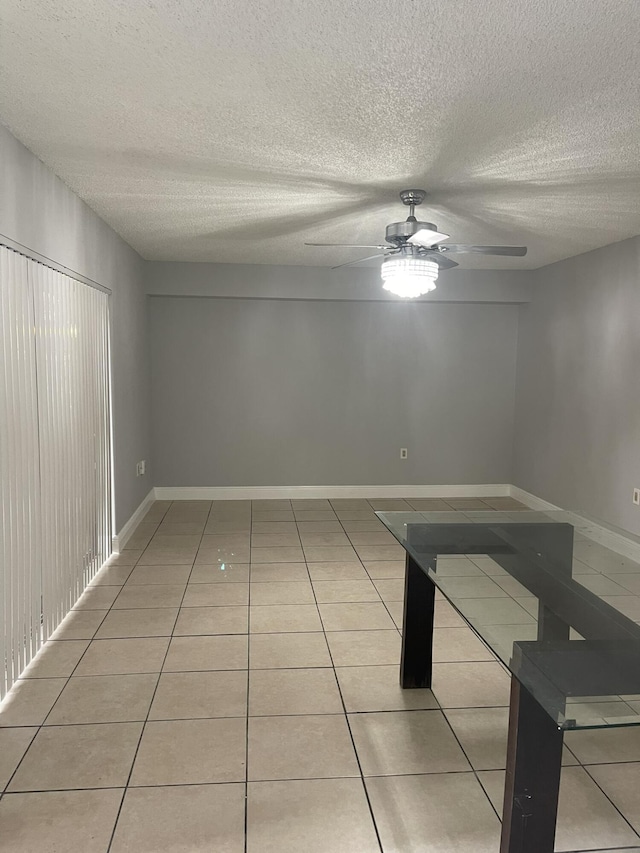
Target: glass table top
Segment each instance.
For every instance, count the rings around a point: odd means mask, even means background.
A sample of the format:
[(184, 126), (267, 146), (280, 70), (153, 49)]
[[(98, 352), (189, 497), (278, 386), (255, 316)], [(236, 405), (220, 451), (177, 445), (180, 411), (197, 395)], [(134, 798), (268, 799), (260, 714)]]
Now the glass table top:
[(606, 539), (586, 520), (567, 512), (499, 511), (493, 512), (376, 512), (378, 517), (482, 640), (548, 712), (561, 729), (640, 725), (640, 563), (602, 544)]

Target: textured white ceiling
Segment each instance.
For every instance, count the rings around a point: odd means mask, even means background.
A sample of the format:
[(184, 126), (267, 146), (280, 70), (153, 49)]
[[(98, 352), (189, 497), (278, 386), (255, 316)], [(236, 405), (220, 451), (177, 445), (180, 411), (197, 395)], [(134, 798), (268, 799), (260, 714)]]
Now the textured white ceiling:
[(406, 217), (396, 193), (404, 187), (425, 187), (430, 194), (421, 215), (460, 242), (528, 244), (527, 258), (459, 257), (464, 267), (534, 267), (640, 233), (640, 2), (634, 0), (184, 0), (3, 0), (0, 51), (0, 119), (147, 259), (330, 265), (358, 257), (355, 251), (304, 248), (304, 240), (379, 243), (387, 223)]

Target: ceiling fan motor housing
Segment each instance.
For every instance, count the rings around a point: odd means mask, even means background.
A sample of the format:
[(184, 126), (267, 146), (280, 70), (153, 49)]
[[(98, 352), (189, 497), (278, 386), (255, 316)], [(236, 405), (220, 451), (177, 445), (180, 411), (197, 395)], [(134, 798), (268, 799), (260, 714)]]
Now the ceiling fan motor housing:
[(421, 222), (414, 219), (407, 221), (392, 223), (386, 227), (386, 240), (393, 245), (399, 246), (414, 234), (423, 229), (437, 232), (437, 228), (435, 224), (427, 222)]
[(426, 191), (422, 189), (408, 189), (400, 192), (400, 197), (404, 204), (408, 206), (416, 206), (421, 204), (426, 196)]

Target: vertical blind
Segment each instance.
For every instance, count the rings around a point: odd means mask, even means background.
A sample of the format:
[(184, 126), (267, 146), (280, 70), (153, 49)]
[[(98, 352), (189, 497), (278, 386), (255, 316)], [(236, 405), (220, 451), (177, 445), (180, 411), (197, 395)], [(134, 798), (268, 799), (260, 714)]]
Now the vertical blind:
[(108, 295), (6, 248), (0, 246), (0, 493), (2, 504), (0, 555), (0, 665), (0, 698), (8, 690), (43, 642), (50, 637), (110, 553), (110, 438), (108, 344)]
[(0, 493), (2, 505), (0, 564), (0, 667), (0, 698), (36, 652), (41, 640), (41, 516), (35, 346), (32, 289), (29, 279), (28, 259), (0, 246)]

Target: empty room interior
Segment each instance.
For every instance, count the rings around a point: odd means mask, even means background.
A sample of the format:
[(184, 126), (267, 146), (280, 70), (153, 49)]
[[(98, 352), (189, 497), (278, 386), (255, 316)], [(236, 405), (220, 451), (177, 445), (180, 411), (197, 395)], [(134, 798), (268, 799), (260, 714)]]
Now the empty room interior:
[(296, 3), (291, 0), (3, 1), (0, 17), (0, 850), (19, 853), (640, 853), (640, 5), (634, 0), (449, 0)]

